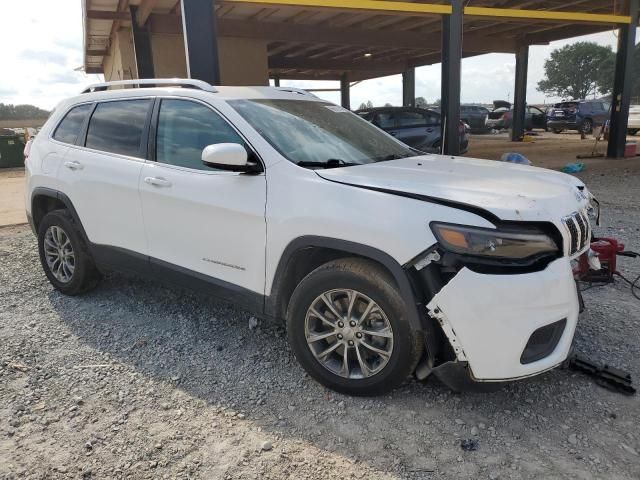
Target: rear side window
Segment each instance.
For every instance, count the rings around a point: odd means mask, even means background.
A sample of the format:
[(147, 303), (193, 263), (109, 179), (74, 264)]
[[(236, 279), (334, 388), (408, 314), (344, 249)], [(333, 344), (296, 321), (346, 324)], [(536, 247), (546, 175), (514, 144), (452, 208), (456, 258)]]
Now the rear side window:
[(140, 156), (144, 126), (151, 103), (150, 99), (129, 100), (106, 102), (98, 104), (89, 122), (85, 147), (106, 152), (132, 156)]
[(396, 112), (395, 117), (398, 127), (402, 128), (415, 127), (421, 127), (427, 125), (427, 121), (424, 115), (418, 112), (407, 111), (405, 112)]
[(376, 115), (372, 123), (382, 129), (391, 129), (395, 127), (395, 123), (393, 119), (393, 114), (389, 112), (381, 112)]
[(186, 100), (164, 99), (161, 104), (158, 119), (156, 139), (156, 162), (201, 170), (211, 170), (211, 168), (203, 164), (201, 159), (203, 149), (209, 145), (223, 143), (231, 143), (240, 144), (247, 148), (244, 141), (228, 123), (219, 115), (209, 108), (201, 104)]
[(53, 136), (54, 139), (69, 144), (75, 144), (79, 136), (86, 117), (92, 108), (92, 104), (84, 104), (73, 108), (68, 112), (62, 121), (58, 126)]

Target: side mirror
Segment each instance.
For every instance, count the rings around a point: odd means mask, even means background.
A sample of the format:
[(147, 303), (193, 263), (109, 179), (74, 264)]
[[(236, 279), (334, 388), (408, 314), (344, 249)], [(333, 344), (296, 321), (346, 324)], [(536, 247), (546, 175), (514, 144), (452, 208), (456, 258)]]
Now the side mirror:
[(207, 166), (217, 169), (242, 172), (254, 172), (258, 168), (257, 164), (248, 160), (248, 153), (243, 145), (232, 143), (222, 143), (210, 145), (204, 148), (201, 158), (203, 163)]

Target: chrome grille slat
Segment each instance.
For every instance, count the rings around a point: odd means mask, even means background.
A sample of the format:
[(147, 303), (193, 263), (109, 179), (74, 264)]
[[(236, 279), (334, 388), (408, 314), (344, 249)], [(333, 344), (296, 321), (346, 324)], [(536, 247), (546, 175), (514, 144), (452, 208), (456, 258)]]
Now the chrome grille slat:
[(585, 248), (590, 241), (591, 231), (590, 225), (588, 219), (583, 212), (576, 212), (561, 219), (563, 224), (564, 225), (569, 236), (569, 255), (573, 255)]

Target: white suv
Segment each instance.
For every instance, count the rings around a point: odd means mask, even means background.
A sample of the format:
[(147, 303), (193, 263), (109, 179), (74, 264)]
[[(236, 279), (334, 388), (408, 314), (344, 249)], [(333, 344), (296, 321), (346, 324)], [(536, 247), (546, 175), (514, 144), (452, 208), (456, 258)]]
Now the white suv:
[(267, 317), (285, 320), (292, 351), (311, 376), (332, 389), (356, 395), (378, 394), (394, 388), (415, 372), (421, 379), (433, 373), (453, 389), (467, 389), (535, 375), (560, 365), (569, 354), (579, 312), (579, 301), (570, 261), (589, 249), (592, 196), (577, 178), (548, 170), (498, 162), (426, 154), (410, 148), (348, 111), (301, 90), (263, 87), (214, 87), (195, 80), (143, 80), (96, 85), (59, 105), (31, 146), (26, 163), (26, 210), (37, 238), (42, 266), (52, 285), (64, 294), (75, 295), (94, 287), (102, 272), (113, 270), (145, 275), (177, 285), (198, 288)]

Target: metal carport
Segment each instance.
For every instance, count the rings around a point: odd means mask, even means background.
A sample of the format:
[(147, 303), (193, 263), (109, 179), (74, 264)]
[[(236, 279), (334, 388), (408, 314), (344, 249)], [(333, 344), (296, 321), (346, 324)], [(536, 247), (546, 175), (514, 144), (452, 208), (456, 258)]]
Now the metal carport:
[[(131, 25), (137, 77), (154, 77), (154, 58), (149, 37), (160, 32), (180, 34), (184, 40), (186, 74), (216, 84), (221, 83), (221, 53), (233, 48), (234, 42), (257, 40), (264, 42), (265, 74), (259, 79), (266, 85), (268, 78), (281, 79), (340, 80), (343, 106), (349, 107), (349, 86), (351, 82), (399, 73), (403, 73), (404, 103), (411, 104), (415, 95), (415, 67), (442, 62), (442, 107), (445, 131), (456, 131), (459, 120), (461, 58), (493, 52), (516, 54), (516, 72), (513, 139), (519, 138), (523, 133), (526, 96), (527, 63), (529, 46), (617, 28), (619, 35), (608, 156), (621, 157), (624, 151), (630, 94), (631, 63), (639, 12), (639, 0), (572, 0), (564, 2), (545, 0), (440, 0), (418, 1), (338, 0), (84, 0), (85, 41), (85, 68), (88, 73), (103, 73), (106, 56), (113, 55), (114, 32)], [(445, 135), (444, 151), (449, 154), (458, 154), (458, 141)], [(228, 70), (230, 63), (257, 60), (239, 55), (226, 62)]]

